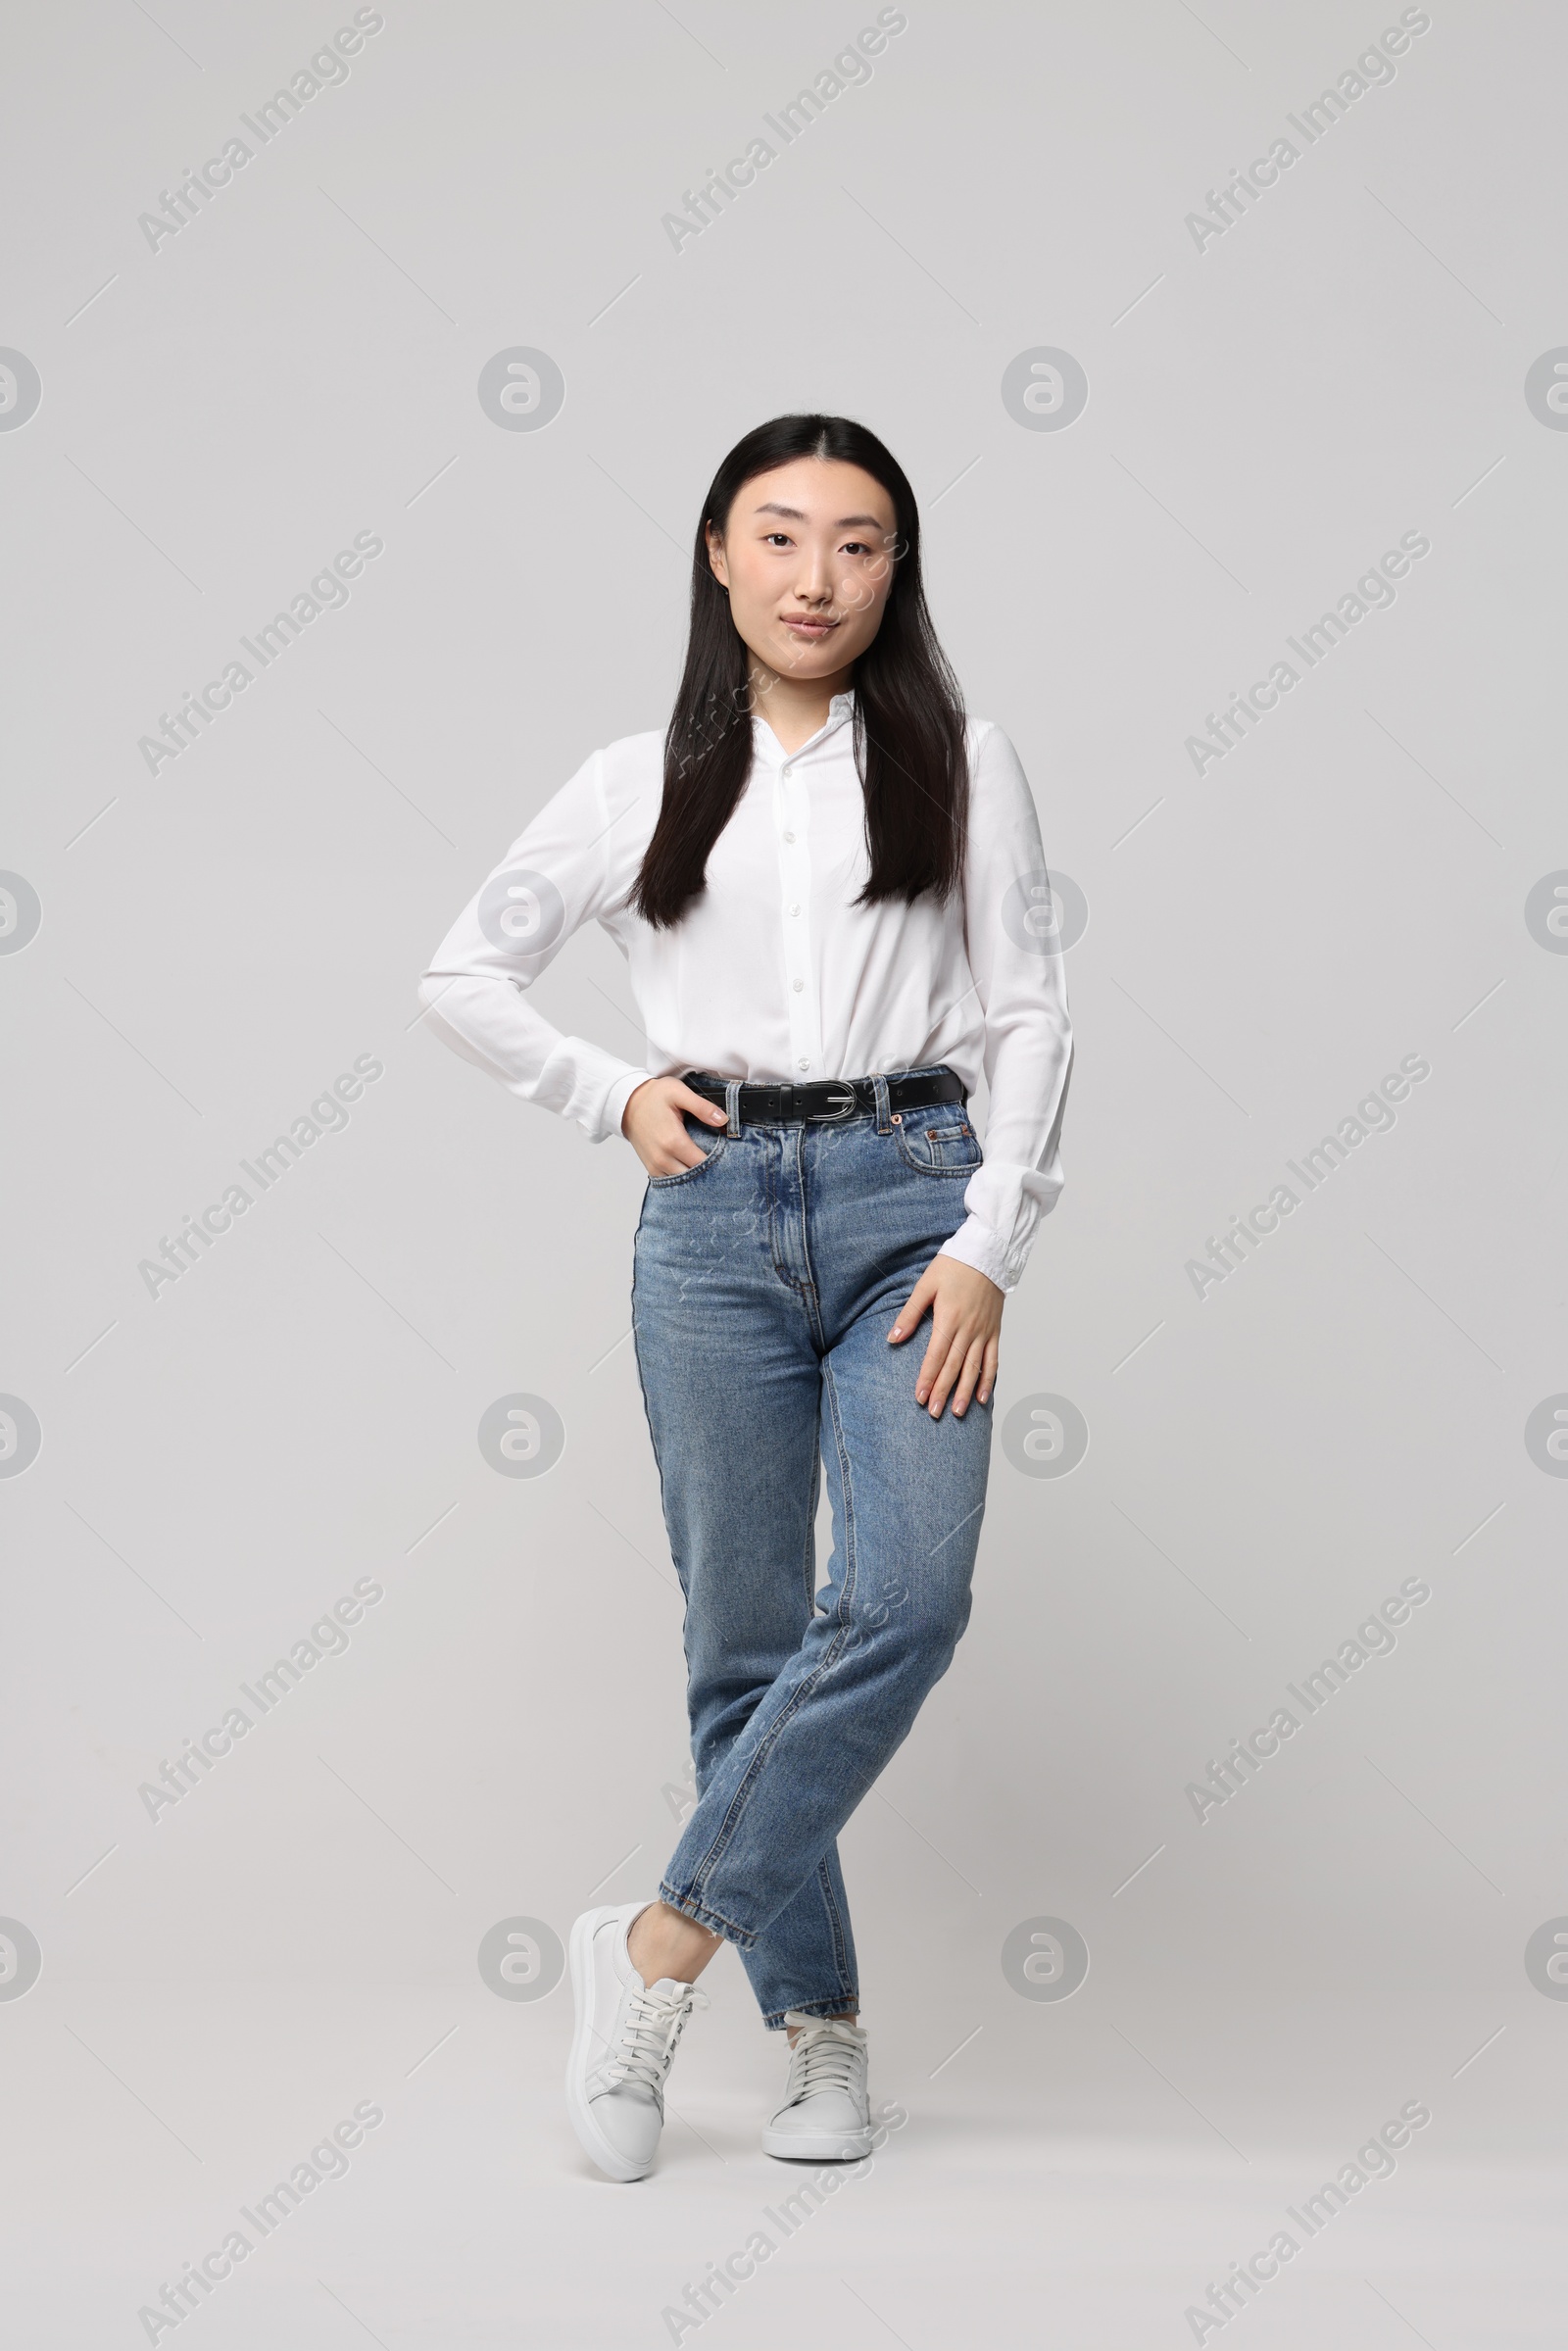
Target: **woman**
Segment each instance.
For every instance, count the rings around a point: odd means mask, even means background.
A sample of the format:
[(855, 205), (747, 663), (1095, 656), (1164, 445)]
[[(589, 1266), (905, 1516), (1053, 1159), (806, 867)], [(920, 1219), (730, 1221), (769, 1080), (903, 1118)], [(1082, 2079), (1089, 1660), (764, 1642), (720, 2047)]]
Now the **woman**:
[[(1072, 1051), (1036, 813), (1012, 746), (991, 724), (966, 719), (923, 600), (916, 503), (903, 470), (869, 430), (845, 418), (792, 415), (749, 433), (719, 466), (697, 531), (686, 666), (670, 726), (597, 752), (528, 826), (443, 943), (422, 985), (433, 1027), (519, 1095), (576, 1120), (596, 1141), (619, 1130), (649, 1172), (634, 1252), (633, 1326), (670, 1544), (683, 1594), (698, 1799), (655, 1898), (586, 1912), (570, 1939), (577, 2025), (568, 2070), (568, 2109), (582, 2146), (612, 2179), (642, 2178), (656, 2159), (666, 2075), (702, 1973), (725, 1938), (737, 1945), (767, 2026), (790, 2034), (790, 2080), (761, 2143), (780, 2158), (856, 2160), (872, 2144), (856, 1960), (835, 1837), (903, 1739), (964, 1629), (986, 1485), (1002, 1308), (1061, 1181), (1056, 1147)], [(528, 1005), (526, 989), (573, 929), (596, 918), (625, 954), (649, 1045), (647, 1068), (558, 1032)], [(821, 1462), (831, 1493), (835, 1543), (826, 1584), (817, 1592), (813, 1533)], [(965, 1105), (982, 1074), (989, 1088), (985, 1159)]]

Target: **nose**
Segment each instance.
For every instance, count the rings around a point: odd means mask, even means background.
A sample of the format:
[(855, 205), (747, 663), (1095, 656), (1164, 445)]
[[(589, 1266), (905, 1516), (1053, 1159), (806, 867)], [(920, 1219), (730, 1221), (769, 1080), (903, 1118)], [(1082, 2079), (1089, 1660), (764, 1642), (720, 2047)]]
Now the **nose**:
[(823, 549), (808, 547), (803, 550), (801, 564), (794, 586), (794, 593), (801, 602), (815, 607), (830, 605), (833, 601), (834, 583), (828, 556)]

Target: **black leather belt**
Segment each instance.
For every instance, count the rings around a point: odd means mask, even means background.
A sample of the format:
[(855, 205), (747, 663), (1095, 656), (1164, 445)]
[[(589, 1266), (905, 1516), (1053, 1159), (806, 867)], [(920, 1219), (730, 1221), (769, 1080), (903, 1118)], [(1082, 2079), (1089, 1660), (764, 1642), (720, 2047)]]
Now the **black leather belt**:
[[(875, 1080), (867, 1077), (851, 1080), (827, 1080), (797, 1084), (742, 1083), (738, 1113), (743, 1124), (777, 1124), (809, 1121), (841, 1122), (860, 1114), (876, 1112)], [(890, 1109), (901, 1111), (936, 1104), (967, 1102), (967, 1090), (956, 1072), (945, 1065), (932, 1073), (885, 1078)], [(726, 1081), (707, 1072), (687, 1070), (682, 1082), (722, 1108), (726, 1101)]]

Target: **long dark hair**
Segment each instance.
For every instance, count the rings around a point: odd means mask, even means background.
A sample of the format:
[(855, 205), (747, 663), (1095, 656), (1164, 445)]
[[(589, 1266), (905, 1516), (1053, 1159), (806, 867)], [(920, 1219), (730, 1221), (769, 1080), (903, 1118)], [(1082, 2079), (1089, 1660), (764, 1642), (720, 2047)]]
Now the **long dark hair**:
[(918, 514), (910, 483), (885, 445), (862, 424), (837, 416), (793, 415), (776, 417), (746, 435), (724, 458), (705, 500), (694, 548), (689, 637), (684, 671), (665, 740), (662, 804), (630, 904), (653, 925), (673, 926), (705, 888), (708, 857), (739, 802), (750, 771), (752, 751), (749, 655), (709, 560), (708, 528), (722, 536), (737, 495), (748, 480), (803, 457), (849, 463), (868, 473), (889, 495), (895, 511), (894, 576), (877, 634), (856, 664), (855, 755), (863, 789), (869, 875), (858, 903), (916, 899), (928, 891), (943, 902), (961, 884), (967, 818), (968, 777), (961, 693), (934, 632), (920, 577)]

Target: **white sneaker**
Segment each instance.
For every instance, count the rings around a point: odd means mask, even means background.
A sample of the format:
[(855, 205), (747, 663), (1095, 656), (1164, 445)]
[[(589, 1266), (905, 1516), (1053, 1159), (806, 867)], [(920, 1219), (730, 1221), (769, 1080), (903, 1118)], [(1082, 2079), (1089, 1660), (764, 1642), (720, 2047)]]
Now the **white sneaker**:
[(626, 1949), (629, 1928), (647, 1904), (641, 1901), (587, 1911), (573, 1923), (569, 1956), (577, 2023), (566, 2074), (567, 2110), (580, 2144), (600, 2170), (615, 2180), (632, 2181), (645, 2176), (653, 2168), (663, 2119), (663, 2084), (682, 2030), (695, 2004), (708, 2005), (707, 1995), (690, 1984), (667, 1978), (646, 1986)]
[(801, 2029), (791, 2052), (786, 2100), (763, 2131), (762, 2151), (776, 2157), (819, 2161), (858, 2161), (871, 2152), (872, 2143), (867, 2085), (867, 2034), (845, 2018), (816, 2018), (794, 2010), (786, 2012), (784, 2023)]

